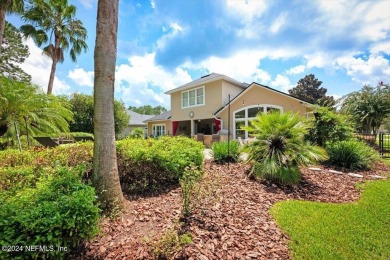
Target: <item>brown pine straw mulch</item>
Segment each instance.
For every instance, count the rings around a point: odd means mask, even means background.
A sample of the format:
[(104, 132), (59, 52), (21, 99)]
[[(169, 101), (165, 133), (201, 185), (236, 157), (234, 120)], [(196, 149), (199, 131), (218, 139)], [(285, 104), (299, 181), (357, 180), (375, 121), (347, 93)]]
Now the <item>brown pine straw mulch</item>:
[[(294, 199), (338, 203), (352, 202), (359, 198), (359, 192), (355, 184), (372, 178), (368, 176), (374, 174), (379, 175), (390, 172), (390, 165), (379, 164), (372, 171), (360, 172), (365, 178), (358, 178), (330, 173), (322, 166), (323, 171), (319, 172), (313, 171), (306, 168), (302, 169), (303, 179), (300, 184), (294, 187), (288, 187), (272, 184), (268, 182), (250, 180), (247, 175), (248, 167), (240, 164), (220, 165), (206, 160), (204, 168), (208, 173), (212, 181), (216, 182), (218, 189), (214, 199), (208, 200), (192, 215), (186, 227), (192, 234), (192, 243), (186, 247), (174, 257), (178, 259), (290, 259), (288, 245), (289, 239), (276, 225), (269, 213), (270, 207), (275, 203), (283, 200)], [(161, 234), (178, 221), (180, 214), (180, 188), (175, 188), (165, 193), (150, 197), (128, 198), (124, 214), (116, 220), (105, 219), (102, 223), (102, 234), (88, 242), (76, 255), (80, 259), (152, 259), (150, 244), (160, 238)]]

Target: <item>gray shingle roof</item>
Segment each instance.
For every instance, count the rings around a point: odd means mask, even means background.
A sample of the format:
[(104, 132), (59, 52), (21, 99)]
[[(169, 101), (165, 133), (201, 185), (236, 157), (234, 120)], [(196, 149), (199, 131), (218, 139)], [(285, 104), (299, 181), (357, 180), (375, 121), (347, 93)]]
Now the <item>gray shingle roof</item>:
[(171, 118), (171, 110), (164, 112), (161, 114), (153, 117), (143, 121), (146, 122), (144, 123), (151, 121), (158, 121), (167, 120)]
[(231, 82), (241, 86), (244, 88), (245, 88), (249, 85), (246, 83), (242, 83), (227, 76), (222, 74), (214, 73), (213, 73), (206, 75), (201, 77), (201, 78), (195, 80), (176, 88), (165, 92), (165, 94), (170, 94), (177, 91), (182, 90), (205, 83), (215, 80), (219, 79), (223, 79)]
[(153, 115), (145, 115), (137, 113), (131, 110), (126, 110), (126, 113), (130, 115), (129, 125), (145, 125), (144, 121), (153, 117), (155, 116)]

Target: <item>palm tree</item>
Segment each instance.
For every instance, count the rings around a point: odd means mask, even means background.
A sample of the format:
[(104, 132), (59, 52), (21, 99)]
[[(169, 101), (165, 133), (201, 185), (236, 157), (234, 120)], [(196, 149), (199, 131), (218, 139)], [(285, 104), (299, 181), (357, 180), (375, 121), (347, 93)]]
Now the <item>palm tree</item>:
[(70, 56), (73, 62), (76, 62), (76, 56), (87, 49), (87, 45), (85, 41), (87, 36), (87, 32), (80, 20), (75, 19), (76, 9), (75, 5), (69, 5), (67, 0), (31, 0), (32, 5), (30, 5), (22, 17), (27, 22), (32, 24), (22, 25), (21, 30), (25, 37), (32, 37), (38, 45), (48, 44), (43, 49), (43, 53), (52, 59), (52, 64), (47, 93), (51, 95), (53, 88), (53, 84), (56, 68), (58, 62), (62, 63), (64, 60), (64, 51), (70, 50)]
[(352, 116), (352, 117), (355, 122), (358, 129), (363, 132), (370, 132), (375, 135), (376, 135), (381, 125), (384, 121), (386, 117), (390, 115), (390, 89), (386, 87), (380, 85), (375, 88), (369, 86), (365, 86), (359, 91), (353, 92), (349, 94), (342, 98), (340, 102), (342, 102), (341, 111), (348, 114)]
[(19, 137), (19, 131), (29, 136), (29, 133), (35, 135), (69, 131), (68, 127), (68, 123), (72, 118), (72, 114), (69, 103), (63, 99), (50, 95), (46, 95), (36, 86), (26, 82), (20, 82), (4, 77), (0, 77), (0, 137), (7, 136), (7, 137), (16, 136), (19, 145), (19, 149), (21, 149)]
[(24, 8), (24, 0), (3, 0), (1, 1), (0, 2), (0, 56), (1, 54), (2, 45), (3, 41), (3, 37), (5, 28), (5, 18), (6, 12), (15, 13), (19, 13), (23, 12)]
[(106, 211), (110, 211), (121, 205), (123, 201), (123, 196), (120, 184), (118, 172), (115, 141), (114, 108), (114, 93), (115, 71), (117, 40), (118, 14), (118, 0), (99, 0), (98, 4), (97, 27), (94, 60), (95, 75), (94, 82), (94, 149), (92, 182), (98, 194), (101, 205)]
[(305, 123), (303, 118), (290, 112), (282, 114), (278, 112), (267, 114), (259, 114), (256, 119), (251, 121), (250, 126), (244, 128), (254, 137), (257, 137), (255, 141), (249, 144), (247, 149), (249, 154), (248, 161), (252, 163), (252, 168), (250, 174), (260, 177), (277, 181), (282, 183), (289, 184), (297, 183), (300, 179), (300, 175), (299, 166), (303, 166), (317, 161), (326, 159), (326, 154), (324, 150), (317, 146), (313, 146), (305, 141), (305, 136), (308, 132), (309, 126)]

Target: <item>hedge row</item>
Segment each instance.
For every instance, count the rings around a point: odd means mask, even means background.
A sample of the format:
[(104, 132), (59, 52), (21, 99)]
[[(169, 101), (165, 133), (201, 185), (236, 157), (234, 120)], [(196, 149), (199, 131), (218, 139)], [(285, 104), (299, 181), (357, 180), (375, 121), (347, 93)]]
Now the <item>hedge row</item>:
[(177, 184), (186, 167), (192, 165), (201, 168), (203, 157), (203, 153), (204, 145), (186, 137), (162, 137), (157, 140), (153, 139), (148, 139), (144, 140), (138, 139), (128, 139), (117, 142), (118, 166), (122, 187), (123, 190), (129, 193), (137, 193), (164, 188), (172, 184)]
[[(22, 152), (10, 150), (0, 151), (0, 245), (39, 245), (54, 246), (33, 252), (0, 252), (0, 258), (54, 258), (63, 257), (68, 252), (56, 250), (60, 247), (69, 249), (95, 234), (99, 215), (94, 189), (82, 181), (82, 176), (92, 169), (93, 143), (84, 143), (63, 145), (50, 149), (44, 148)], [(118, 164), (123, 191), (133, 192), (143, 192), (163, 188), (173, 183), (177, 184), (186, 167), (192, 165), (201, 169), (204, 145), (191, 139), (183, 137), (163, 137), (157, 140), (152, 139), (146, 140), (138, 139), (117, 141)]]

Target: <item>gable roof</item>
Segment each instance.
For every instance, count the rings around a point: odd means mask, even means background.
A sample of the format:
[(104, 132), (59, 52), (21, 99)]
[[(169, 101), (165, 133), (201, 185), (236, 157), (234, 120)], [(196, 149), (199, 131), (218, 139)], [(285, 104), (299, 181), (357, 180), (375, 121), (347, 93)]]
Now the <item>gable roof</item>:
[(219, 109), (213, 114), (216, 115), (221, 112), (228, 107), (228, 105), (232, 103), (237, 99), (243, 95), (247, 90), (248, 92), (250, 88), (251, 89), (256, 86), (259, 87), (261, 87), (272, 91), (283, 95), (296, 100), (309, 106), (312, 106), (313, 104), (298, 98), (292, 96), (288, 94), (278, 90), (272, 88), (255, 82), (252, 82), (249, 86), (242, 91), (228, 103)]
[(216, 73), (211, 73), (193, 81), (176, 88), (165, 92), (165, 94), (171, 94), (178, 91), (182, 91), (187, 89), (214, 81), (222, 79), (237, 85), (242, 86), (240, 87), (245, 88), (249, 85), (247, 83), (243, 83), (233, 79), (225, 75)]
[(171, 110), (164, 112), (159, 115), (152, 117), (146, 120), (143, 121), (146, 123), (152, 121), (162, 121), (167, 120), (171, 118)]
[(129, 125), (145, 125), (144, 121), (153, 117), (155, 116), (153, 115), (145, 115), (137, 113), (131, 110), (126, 110), (126, 112), (129, 116), (130, 115)]

